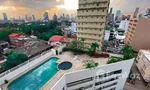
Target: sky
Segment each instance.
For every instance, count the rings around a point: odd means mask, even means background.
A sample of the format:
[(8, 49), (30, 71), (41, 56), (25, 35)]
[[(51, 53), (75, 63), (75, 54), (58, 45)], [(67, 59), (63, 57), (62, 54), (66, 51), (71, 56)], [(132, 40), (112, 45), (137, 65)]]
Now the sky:
[[(2, 14), (3, 12), (7, 13), (8, 18), (14, 18), (12, 17), (18, 18), (19, 16), (24, 19), (25, 15), (30, 16), (33, 14), (38, 18), (43, 18), (43, 14), (44, 12), (48, 12), (50, 17), (51, 18), (55, 12), (58, 16), (62, 15), (62, 13), (68, 13), (70, 15), (76, 15), (76, 10), (78, 7), (78, 0), (0, 0), (0, 17), (2, 20)], [(150, 5), (150, 0), (111, 0), (110, 5), (110, 7), (114, 7), (113, 11), (115, 14), (117, 10), (121, 10), (123, 12), (121, 13), (130, 14), (133, 12), (134, 12), (136, 7), (140, 7), (140, 12), (142, 12), (146, 11), (147, 8), (150, 8), (149, 3)]]

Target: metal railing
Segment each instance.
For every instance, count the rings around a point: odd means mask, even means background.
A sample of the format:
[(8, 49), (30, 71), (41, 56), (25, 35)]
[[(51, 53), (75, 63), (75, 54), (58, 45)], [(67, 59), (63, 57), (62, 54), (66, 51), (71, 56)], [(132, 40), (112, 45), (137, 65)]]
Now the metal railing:
[(50, 50), (43, 52), (40, 54), (30, 59), (29, 60), (22, 63), (4, 72), (0, 74), (0, 78), (3, 77), (11, 72), (12, 72), (17, 69), (29, 63), (30, 63), (30, 62), (35, 60), (43, 55), (48, 54), (46, 53), (51, 52), (51, 50)]

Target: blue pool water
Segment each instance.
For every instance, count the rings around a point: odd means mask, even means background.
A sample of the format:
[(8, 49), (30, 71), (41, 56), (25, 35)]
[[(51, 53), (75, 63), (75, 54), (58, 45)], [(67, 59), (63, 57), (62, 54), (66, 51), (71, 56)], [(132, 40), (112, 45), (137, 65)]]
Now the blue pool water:
[(49, 80), (58, 72), (57, 67), (57, 63), (55, 62), (59, 59), (55, 57), (54, 57), (52, 58), (51, 58), (45, 62), (33, 69), (28, 72), (17, 79), (9, 84), (8, 86), (8, 90), (39, 90), (40, 88), (41, 87)]

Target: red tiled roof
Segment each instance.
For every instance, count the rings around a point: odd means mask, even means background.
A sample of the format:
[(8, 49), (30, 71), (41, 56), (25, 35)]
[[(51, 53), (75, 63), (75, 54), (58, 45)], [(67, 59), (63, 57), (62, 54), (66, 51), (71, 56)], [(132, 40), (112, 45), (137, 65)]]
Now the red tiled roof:
[(56, 35), (54, 36), (52, 36), (49, 40), (49, 41), (54, 42), (61, 42), (64, 38), (64, 36), (60, 36)]
[(22, 35), (23, 34), (13, 33), (8, 36), (13, 37), (17, 37)]

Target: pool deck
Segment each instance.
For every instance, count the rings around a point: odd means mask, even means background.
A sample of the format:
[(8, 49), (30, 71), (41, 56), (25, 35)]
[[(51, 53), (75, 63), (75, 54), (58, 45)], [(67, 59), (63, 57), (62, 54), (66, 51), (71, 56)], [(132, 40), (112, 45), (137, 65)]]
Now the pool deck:
[[(108, 58), (92, 58), (89, 56), (85, 54), (81, 55), (75, 55), (71, 52), (64, 52), (60, 55), (55, 56), (53, 57), (58, 57), (59, 59), (57, 63), (62, 63), (60, 62), (68, 61), (72, 63), (73, 65), (71, 69), (67, 70), (63, 71), (65, 70), (60, 70), (46, 83), (43, 87), (42, 86), (40, 90), (50, 90), (55, 84), (64, 74), (68, 72), (72, 72), (78, 70), (84, 69), (82, 61), (88, 59), (94, 60), (95, 61), (99, 63), (99, 65), (103, 65), (107, 64)], [(8, 90), (7, 87), (11, 82), (20, 76), (19, 74), (17, 77), (10, 81), (8, 82), (10, 83), (6, 84), (2, 85), (2, 86), (4, 90)], [(39, 65), (38, 63), (37, 65), (35, 65), (32, 69), (35, 67)], [(45, 61), (47, 60), (43, 60), (41, 63)]]
[(78, 70), (84, 69), (82, 61), (88, 59), (94, 60), (95, 61), (99, 63), (99, 65), (103, 65), (107, 63), (108, 58), (92, 58), (85, 54), (81, 55), (73, 55), (73, 53), (71, 52), (63, 52), (62, 55), (58, 55), (57, 57), (61, 59), (57, 61), (59, 62), (57, 63), (65, 62), (63, 61), (68, 61), (72, 63), (73, 65), (71, 69), (67, 70), (63, 71), (65, 70), (59, 70), (46, 84), (39, 90), (50, 90), (55, 84), (64, 74), (68, 72), (72, 72)]

